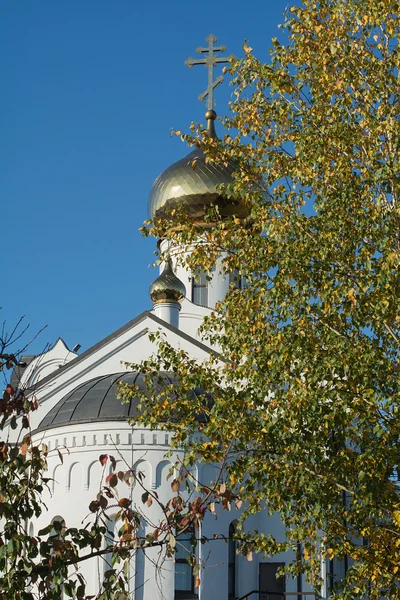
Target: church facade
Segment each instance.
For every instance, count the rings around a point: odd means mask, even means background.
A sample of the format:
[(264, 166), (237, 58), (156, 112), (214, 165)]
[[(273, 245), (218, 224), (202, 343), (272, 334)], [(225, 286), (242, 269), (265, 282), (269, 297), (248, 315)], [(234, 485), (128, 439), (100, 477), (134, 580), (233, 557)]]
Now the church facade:
[[(167, 478), (174, 459), (165, 456), (170, 448), (169, 434), (164, 431), (129, 425), (126, 418), (137, 414), (137, 400), (123, 405), (118, 397), (117, 382), (121, 380), (141, 386), (141, 376), (123, 369), (122, 362), (138, 363), (151, 356), (157, 348), (149, 339), (149, 332), (161, 331), (173, 346), (184, 350), (199, 362), (205, 360), (215, 349), (204, 344), (198, 336), (198, 326), (228, 291), (229, 281), (222, 276), (217, 264), (210, 281), (197, 277), (181, 266), (174, 264), (174, 249), (170, 250), (172, 261), (160, 266), (160, 274), (149, 289), (153, 306), (80, 355), (68, 349), (60, 338), (46, 354), (32, 358), (22, 375), (21, 385), (28, 388), (34, 386), (41, 405), (31, 418), (34, 443), (45, 442), (49, 449), (49, 473), (51, 489), (44, 499), (48, 511), (29, 525), (32, 535), (53, 520), (61, 520), (69, 526), (82, 526), (88, 513), (88, 506), (98, 493), (105, 471), (99, 460), (99, 455), (114, 455), (118, 469), (130, 468), (143, 474), (145, 485), (164, 501), (171, 497), (171, 480)], [(198, 558), (202, 565), (200, 585), (196, 587), (192, 569), (185, 561), (185, 539), (181, 544), (175, 557), (160, 561), (159, 549), (139, 550), (131, 560), (130, 596), (138, 600), (174, 599), (231, 600), (242, 597), (253, 590), (270, 590), (269, 600), (281, 600), (283, 592), (293, 598), (309, 600), (314, 597), (313, 591), (301, 577), (293, 579), (275, 579), (276, 569), (293, 559), (293, 554), (282, 554), (271, 558), (255, 555), (252, 561), (236, 554), (233, 535), (240, 510), (226, 511), (206, 514), (201, 534), (211, 539), (215, 533), (223, 537), (198, 546)], [(159, 218), (175, 204), (187, 207), (195, 214), (206, 204), (221, 200), (216, 189), (218, 185), (229, 183), (233, 166), (218, 167), (207, 163), (201, 151), (197, 150), (167, 168), (154, 183), (149, 200), (149, 216)], [(81, 570), (88, 584), (87, 594), (97, 594), (108, 565), (107, 558), (96, 557), (81, 564)], [(249, 520), (248, 527), (284, 539), (285, 532), (278, 515), (260, 513)], [(143, 508), (140, 489), (132, 488), (129, 493), (132, 505), (143, 511), (148, 522), (156, 522), (159, 517), (157, 505)], [(195, 475), (198, 480), (206, 483), (213, 479), (214, 467), (200, 464)], [(215, 135), (214, 126), (215, 115), (211, 104), (206, 114), (209, 135)], [(222, 206), (229, 208), (229, 199), (222, 199)], [(59, 449), (64, 456), (61, 462), (55, 449)], [(168, 241), (161, 241), (162, 249), (166, 249)], [(115, 532), (110, 528), (109, 539), (113, 539)], [(196, 157), (196, 169), (191, 165)], [(120, 493), (127, 495), (126, 487)]]

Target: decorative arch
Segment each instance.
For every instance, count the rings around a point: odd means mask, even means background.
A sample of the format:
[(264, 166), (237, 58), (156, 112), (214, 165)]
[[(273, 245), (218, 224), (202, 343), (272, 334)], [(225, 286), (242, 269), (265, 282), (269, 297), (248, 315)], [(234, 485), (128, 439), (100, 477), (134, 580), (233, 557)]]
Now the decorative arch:
[(123, 460), (116, 460), (115, 467), (114, 469), (110, 460), (109, 462), (108, 469), (108, 474), (109, 474), (113, 472), (124, 471), (128, 469), (127, 465), (126, 464)]
[(156, 479), (155, 484), (156, 488), (159, 488), (162, 484), (164, 482), (167, 480), (167, 477), (172, 466), (171, 462), (167, 460), (164, 460), (159, 463), (158, 464), (156, 468)]
[(151, 465), (149, 461), (140, 459), (134, 463), (132, 470), (135, 475), (143, 478), (143, 482), (146, 487), (152, 486), (153, 482), (153, 470)]
[(65, 488), (65, 469), (63, 465), (59, 464), (55, 466), (55, 467), (52, 474), (52, 490), (53, 494), (56, 493), (56, 489), (60, 489), (62, 485), (63, 491), (64, 493)]
[(86, 489), (88, 489), (93, 486), (94, 483), (96, 478), (95, 476), (95, 472), (93, 472), (95, 468), (95, 465), (100, 465), (99, 461), (95, 460), (90, 463), (87, 470)]
[(67, 491), (71, 490), (71, 485), (78, 490), (84, 488), (84, 472), (83, 465), (78, 462), (74, 462), (70, 467), (68, 472), (67, 483)]
[(54, 371), (64, 364), (64, 358), (56, 357), (49, 360), (45, 360), (41, 363), (37, 364), (33, 367), (32, 372), (29, 377), (29, 384), (32, 385), (36, 383), (45, 376)]
[(185, 467), (186, 470), (189, 474), (188, 479), (192, 487), (193, 486), (197, 486), (199, 481), (198, 469), (197, 465), (193, 465), (191, 466)]

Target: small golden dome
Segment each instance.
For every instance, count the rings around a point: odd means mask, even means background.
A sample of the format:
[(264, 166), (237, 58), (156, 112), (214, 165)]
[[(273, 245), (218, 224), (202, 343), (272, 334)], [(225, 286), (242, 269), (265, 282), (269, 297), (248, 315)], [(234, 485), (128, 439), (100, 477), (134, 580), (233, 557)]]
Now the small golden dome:
[(167, 260), (163, 271), (154, 281), (150, 286), (149, 290), (151, 299), (154, 303), (171, 302), (180, 302), (186, 295), (186, 289), (183, 283), (173, 272), (171, 260)]

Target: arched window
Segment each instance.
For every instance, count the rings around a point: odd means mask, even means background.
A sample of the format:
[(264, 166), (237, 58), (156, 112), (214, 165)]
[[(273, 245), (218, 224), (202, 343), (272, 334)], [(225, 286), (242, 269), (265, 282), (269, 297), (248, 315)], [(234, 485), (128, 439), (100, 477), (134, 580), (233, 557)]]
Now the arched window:
[(193, 531), (187, 531), (176, 537), (175, 571), (175, 599), (184, 598), (196, 597), (194, 593), (194, 583), (193, 568), (187, 561), (188, 557), (192, 554), (193, 550), (191, 542)]
[(51, 523), (53, 527), (49, 535), (50, 536), (57, 536), (61, 537), (61, 535), (66, 525), (64, 518), (60, 516), (56, 516), (52, 519)]
[(202, 270), (198, 269), (195, 274), (192, 275), (192, 302), (197, 305), (208, 307), (208, 282), (206, 273)]
[(228, 600), (234, 600), (236, 597), (236, 557), (237, 543), (233, 536), (236, 532), (236, 525), (234, 521), (229, 525), (228, 546)]
[(104, 556), (104, 573), (105, 573), (112, 568), (111, 562), (112, 562), (113, 551), (112, 549), (115, 543), (115, 530), (116, 526), (114, 516), (110, 516), (107, 525), (107, 531), (105, 535), (104, 544), (106, 548), (109, 548), (109, 550)]
[[(52, 547), (50, 550), (50, 555), (53, 556), (56, 551), (56, 546), (58, 541), (63, 539), (63, 535), (66, 527), (66, 523), (63, 517), (58, 515), (54, 517), (51, 521), (52, 528), (49, 534), (48, 540)], [(52, 589), (54, 586), (54, 582), (51, 585)]]

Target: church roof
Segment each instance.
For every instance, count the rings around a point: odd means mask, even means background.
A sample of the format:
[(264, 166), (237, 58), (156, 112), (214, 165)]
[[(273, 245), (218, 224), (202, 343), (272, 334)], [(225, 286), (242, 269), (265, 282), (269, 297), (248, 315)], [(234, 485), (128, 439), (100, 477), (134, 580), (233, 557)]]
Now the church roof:
[[(140, 400), (138, 396), (133, 395), (129, 402), (123, 404), (119, 395), (118, 382), (137, 386), (142, 391), (146, 390), (144, 375), (139, 372), (122, 372), (99, 376), (81, 384), (59, 401), (48, 413), (39, 424), (38, 431), (51, 428), (80, 423), (112, 421), (121, 421), (138, 416), (138, 407)], [(159, 374), (163, 383), (155, 385), (161, 390), (163, 385), (178, 385), (176, 380), (171, 374), (163, 372)], [(205, 395), (199, 390), (194, 390), (190, 393), (196, 395)]]
[(60, 377), (60, 375), (74, 368), (78, 364), (84, 361), (92, 355), (106, 346), (114, 340), (139, 323), (147, 318), (151, 320), (157, 325), (172, 332), (205, 352), (215, 355), (222, 361), (225, 361), (217, 352), (183, 331), (178, 329), (172, 325), (161, 319), (149, 311), (144, 311), (136, 317), (92, 346), (72, 360), (39, 381), (38, 383), (31, 387), (29, 391), (33, 392), (46, 387), (51, 381)]

